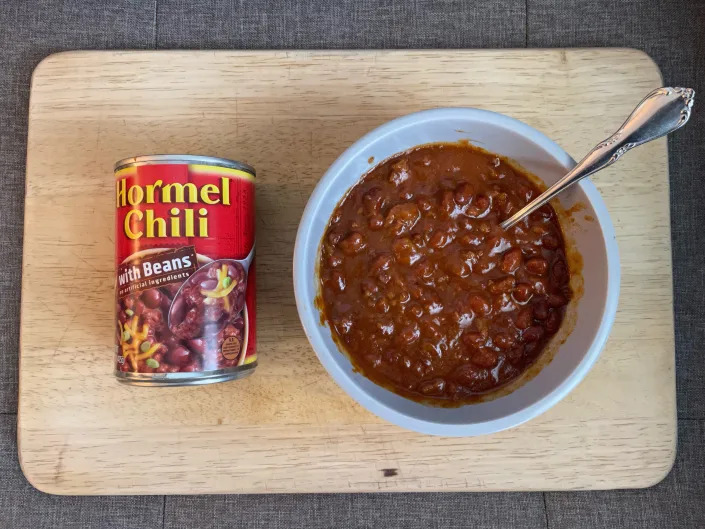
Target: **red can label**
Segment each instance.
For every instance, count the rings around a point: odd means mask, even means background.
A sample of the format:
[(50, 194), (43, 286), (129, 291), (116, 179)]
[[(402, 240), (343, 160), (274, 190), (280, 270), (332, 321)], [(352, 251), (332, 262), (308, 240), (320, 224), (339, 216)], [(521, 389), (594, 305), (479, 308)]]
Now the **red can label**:
[(255, 241), (254, 174), (242, 169), (195, 163), (176, 163), (140, 162), (119, 168), (116, 173), (116, 370), (121, 379), (137, 373), (158, 379), (167, 379), (177, 373), (209, 374), (215, 371), (252, 369), (256, 360), (255, 327), (255, 276), (254, 245)]

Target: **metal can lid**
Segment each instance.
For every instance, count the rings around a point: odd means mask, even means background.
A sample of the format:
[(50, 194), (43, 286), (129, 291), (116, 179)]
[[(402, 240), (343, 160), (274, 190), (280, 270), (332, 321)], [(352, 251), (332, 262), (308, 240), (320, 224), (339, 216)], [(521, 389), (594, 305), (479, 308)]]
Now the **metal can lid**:
[(246, 163), (223, 158), (208, 156), (181, 154), (158, 154), (154, 155), (143, 155), (122, 159), (115, 163), (114, 168), (114, 172), (126, 167), (146, 165), (165, 164), (199, 164), (236, 169), (244, 171), (256, 176), (256, 172), (254, 168)]

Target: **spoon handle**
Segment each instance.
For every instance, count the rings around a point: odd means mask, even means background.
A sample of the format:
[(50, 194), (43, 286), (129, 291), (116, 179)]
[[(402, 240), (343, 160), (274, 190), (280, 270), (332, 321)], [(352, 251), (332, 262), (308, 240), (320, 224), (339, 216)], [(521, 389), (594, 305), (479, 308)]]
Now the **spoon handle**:
[(628, 150), (677, 130), (687, 122), (690, 116), (695, 94), (692, 88), (664, 87), (652, 91), (638, 105), (617, 132), (596, 146), (571, 170), (567, 174), (511, 217), (500, 224), (503, 229), (511, 228), (524, 217), (539, 208), (562, 191), (576, 182), (614, 163)]

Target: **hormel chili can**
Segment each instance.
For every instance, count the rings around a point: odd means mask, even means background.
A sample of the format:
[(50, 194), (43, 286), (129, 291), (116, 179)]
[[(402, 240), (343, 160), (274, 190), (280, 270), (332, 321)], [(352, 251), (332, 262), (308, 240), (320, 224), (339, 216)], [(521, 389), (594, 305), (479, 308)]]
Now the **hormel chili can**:
[(211, 157), (183, 155), (155, 155), (130, 158), (116, 162), (116, 272), (115, 373), (120, 381), (136, 385), (194, 385), (240, 378), (253, 372), (257, 364), (255, 337), (255, 250), (254, 169), (243, 163)]

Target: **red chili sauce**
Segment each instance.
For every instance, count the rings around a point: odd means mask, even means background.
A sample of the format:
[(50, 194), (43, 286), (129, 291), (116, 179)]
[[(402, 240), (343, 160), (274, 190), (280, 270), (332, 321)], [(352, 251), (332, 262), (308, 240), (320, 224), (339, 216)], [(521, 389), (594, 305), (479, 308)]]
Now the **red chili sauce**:
[(506, 232), (498, 226), (540, 192), (528, 176), (496, 155), (465, 144), (432, 144), (401, 153), (371, 169), (350, 191), (334, 211), (322, 241), (319, 272), (322, 315), (335, 338), (359, 372), (380, 385), (413, 400), (451, 406), (471, 402), (517, 378), (533, 364), (561, 325), (571, 293), (563, 236), (554, 209), (548, 204)]

